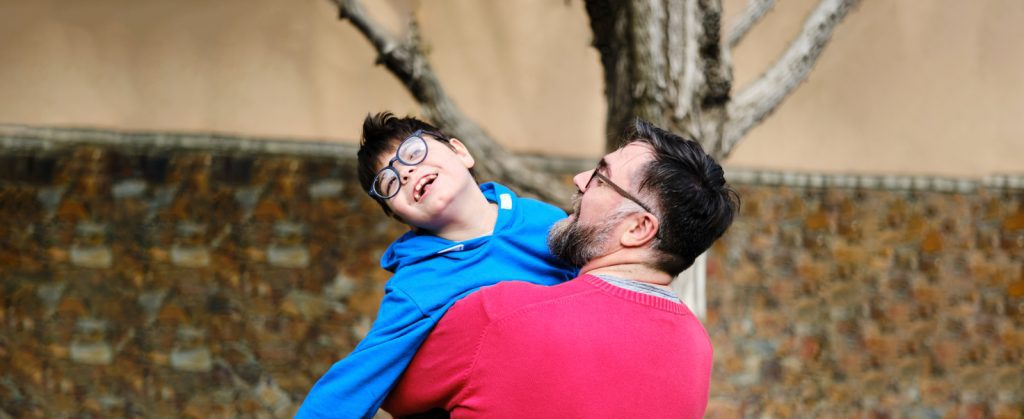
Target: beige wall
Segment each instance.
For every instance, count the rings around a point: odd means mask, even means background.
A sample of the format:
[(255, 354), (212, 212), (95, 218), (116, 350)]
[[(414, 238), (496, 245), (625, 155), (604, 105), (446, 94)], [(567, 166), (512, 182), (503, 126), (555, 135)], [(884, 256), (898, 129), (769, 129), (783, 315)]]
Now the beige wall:
[[(376, 55), (366, 40), (347, 22), (338, 21), (336, 8), (327, 0), (91, 0), (85, 3), (66, 0), (0, 0), (0, 89), (7, 97), (0, 101), (0, 123), (80, 125), (135, 129), (219, 131), (257, 135), (354, 140), (365, 113), (389, 108), (397, 113), (417, 113), (419, 107), (384, 67), (373, 66)], [(516, 150), (591, 155), (600, 153), (601, 118), (604, 113), (596, 51), (587, 47), (589, 32), (581, 4), (534, 0), (510, 2), (449, 1), (422, 6), (421, 19), (434, 66), (458, 103), (508, 146)], [(365, 1), (373, 14), (400, 31), (402, 11), (412, 8), (410, 1)], [(513, 3), (530, 12), (528, 18), (508, 18), (518, 12)]]
[[(414, 114), (419, 108), (385, 69), (373, 66), (374, 54), (367, 42), (346, 22), (337, 21), (335, 8), (326, 0), (145, 0), (0, 0), (0, 123), (186, 131), (216, 131), (252, 135), (351, 141), (357, 137), (362, 114), (381, 109)], [(1015, 120), (1024, 112), (1024, 51), (1012, 43), (1024, 38), (1024, 4), (1016, 0), (974, 2), (938, 0), (926, 2), (867, 1), (843, 24), (811, 77), (768, 122), (753, 131), (728, 162), (739, 166), (836, 172), (909, 173), (980, 176), (996, 172), (1024, 172), (1024, 128)], [(401, 32), (401, 14), (417, 7), (433, 65), (457, 102), (510, 149), (589, 157), (600, 154), (604, 110), (600, 70), (581, 1), (390, 0), (370, 2), (371, 12)], [(794, 34), (813, 0), (782, 1), (735, 54), (737, 84), (753, 79)], [(745, 5), (745, 0), (725, 0), (728, 19)]]
[[(742, 166), (841, 172), (906, 173), (982, 176), (993, 173), (1024, 173), (1024, 50), (1019, 43), (1024, 39), (1024, 2), (1017, 0), (992, 0), (968, 2), (956, 0), (905, 1), (867, 0), (842, 24), (810, 77), (770, 120), (751, 132), (729, 161)], [(760, 69), (771, 62), (789, 38), (799, 30), (801, 17), (814, 6), (811, 0), (781, 1), (775, 12), (750, 33), (751, 39), (735, 52), (736, 81), (741, 85), (756, 77)], [(725, 6), (741, 6), (745, 0), (728, 0)]]

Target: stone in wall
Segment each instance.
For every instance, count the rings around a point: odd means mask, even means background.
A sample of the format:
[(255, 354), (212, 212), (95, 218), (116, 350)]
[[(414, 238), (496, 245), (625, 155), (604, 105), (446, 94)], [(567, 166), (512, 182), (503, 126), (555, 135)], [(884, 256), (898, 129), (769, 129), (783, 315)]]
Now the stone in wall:
[(1017, 222), (1024, 198), (1020, 191), (982, 189), (968, 193), (837, 188), (831, 189), (749, 185), (738, 188), (745, 206), (733, 227), (714, 248), (709, 259), (708, 328), (716, 349), (710, 415), (718, 417), (817, 416), (864, 417), (1019, 417), (1024, 410), (1023, 347), (1015, 340), (1024, 330), (1024, 298), (1014, 287), (1024, 268), (1024, 240), (1018, 243)]
[[(29, 171), (6, 170), (0, 184), (0, 261), (3, 337), (0, 341), (0, 402), (4, 413), (18, 417), (57, 417), (83, 413), (96, 416), (254, 415), (284, 418), (292, 414), (313, 382), (334, 362), (358, 343), (350, 328), (360, 320), (374, 317), (385, 275), (375, 261), (387, 244), (403, 230), (385, 216), (359, 189), (344, 182), (355, 173), (351, 163), (329, 159), (265, 155), (228, 156), (212, 152), (124, 153), (100, 146), (53, 150), (46, 156), (4, 156), (5, 161), (24, 161)], [(37, 161), (49, 162), (42, 171)]]

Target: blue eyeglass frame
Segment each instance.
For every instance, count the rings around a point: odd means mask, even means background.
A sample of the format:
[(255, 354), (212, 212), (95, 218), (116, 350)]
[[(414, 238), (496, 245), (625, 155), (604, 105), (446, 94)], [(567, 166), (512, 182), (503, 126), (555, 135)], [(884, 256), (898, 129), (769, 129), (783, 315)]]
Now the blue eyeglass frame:
[[(402, 185), (400, 181), (397, 188), (389, 195), (382, 194), (376, 189), (380, 178), (384, 172), (389, 171), (393, 173), (397, 179), (401, 179), (401, 174), (393, 167), (396, 161), (406, 166), (413, 166), (422, 163), (425, 159), (429, 151), (426, 139), (422, 137), (423, 133), (439, 139), (444, 138), (441, 134), (433, 131), (418, 129), (404, 139), (396, 149), (395, 156), (389, 160), (388, 164), (376, 173), (370, 186), (370, 194), (375, 197), (385, 200), (392, 198), (400, 191)], [(423, 141), (424, 147), (424, 152), (421, 158), (415, 162), (408, 162), (400, 158), (400, 151), (408, 142), (415, 140)]]

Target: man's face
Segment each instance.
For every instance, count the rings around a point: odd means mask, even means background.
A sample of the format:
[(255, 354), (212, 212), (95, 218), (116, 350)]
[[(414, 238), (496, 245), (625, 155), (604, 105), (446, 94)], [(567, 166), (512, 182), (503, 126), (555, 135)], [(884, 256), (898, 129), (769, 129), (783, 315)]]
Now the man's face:
[[(405, 222), (411, 225), (433, 231), (440, 227), (444, 221), (442, 215), (455, 198), (465, 189), (476, 185), (468, 169), (474, 165), (473, 158), (463, 144), (457, 139), (451, 139), (450, 147), (425, 133), (422, 137), (426, 140), (427, 152), (422, 162), (407, 166), (396, 160), (392, 165), (399, 174), (400, 190), (392, 197), (385, 200), (390, 209)], [(394, 146), (387, 152), (379, 156), (377, 170), (383, 169), (394, 156), (401, 141), (395, 141)]]
[(593, 174), (597, 171), (631, 194), (636, 195), (636, 187), (633, 183), (634, 176), (654, 158), (653, 151), (648, 144), (640, 142), (633, 142), (603, 157), (596, 169), (579, 173), (573, 179), (579, 191), (574, 201), (574, 211), (568, 218), (557, 223), (549, 235), (548, 243), (552, 253), (574, 266), (581, 267), (597, 256), (603, 255), (610, 247), (614, 246), (619, 234), (618, 227), (627, 214), (616, 211), (626, 198)]

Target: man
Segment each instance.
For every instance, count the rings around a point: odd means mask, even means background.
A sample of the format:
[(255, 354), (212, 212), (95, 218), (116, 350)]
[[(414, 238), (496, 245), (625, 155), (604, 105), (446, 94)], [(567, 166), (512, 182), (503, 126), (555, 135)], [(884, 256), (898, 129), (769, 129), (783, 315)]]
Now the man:
[(727, 230), (739, 205), (738, 197), (726, 184), (722, 168), (695, 143), (638, 120), (621, 148), (603, 157), (595, 170), (576, 174), (574, 181), (579, 190), (573, 214), (554, 226), (547, 242), (554, 254), (581, 268), (580, 277), (552, 287), (507, 282), (482, 289), (452, 306), (427, 339), (383, 406), (398, 417), (441, 407), (455, 418), (632, 417), (702, 417), (707, 404), (712, 360), (711, 343), (701, 323), (669, 289), (670, 281)]

